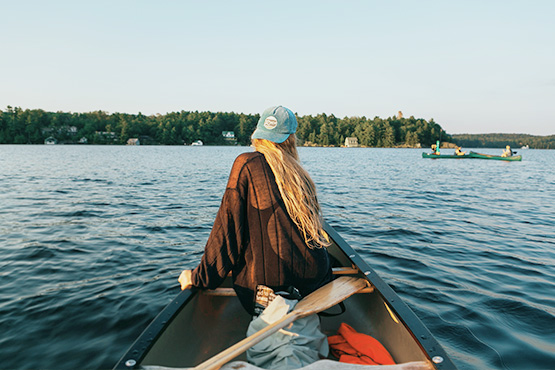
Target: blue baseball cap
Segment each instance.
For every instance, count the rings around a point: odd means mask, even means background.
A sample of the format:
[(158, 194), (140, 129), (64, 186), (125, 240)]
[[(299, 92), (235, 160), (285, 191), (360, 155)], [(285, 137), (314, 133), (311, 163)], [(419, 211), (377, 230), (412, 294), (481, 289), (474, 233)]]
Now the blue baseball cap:
[(297, 123), (295, 115), (291, 110), (282, 106), (275, 106), (267, 109), (263, 112), (258, 122), (256, 130), (252, 133), (252, 139), (263, 139), (271, 141), (278, 144), (283, 142), (292, 134), (296, 133)]

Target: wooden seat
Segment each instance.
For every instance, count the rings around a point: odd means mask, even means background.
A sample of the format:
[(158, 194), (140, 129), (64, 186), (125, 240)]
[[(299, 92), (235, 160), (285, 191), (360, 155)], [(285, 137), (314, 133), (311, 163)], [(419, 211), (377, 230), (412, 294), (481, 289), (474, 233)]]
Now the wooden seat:
[[(223, 296), (236, 296), (235, 291), (231, 288), (218, 288), (211, 290), (203, 290), (202, 293), (206, 295)], [(338, 267), (332, 269), (333, 275), (356, 275), (360, 271), (355, 267)], [(356, 294), (363, 293), (370, 293), (374, 291), (374, 286), (369, 286), (366, 288), (361, 290)]]

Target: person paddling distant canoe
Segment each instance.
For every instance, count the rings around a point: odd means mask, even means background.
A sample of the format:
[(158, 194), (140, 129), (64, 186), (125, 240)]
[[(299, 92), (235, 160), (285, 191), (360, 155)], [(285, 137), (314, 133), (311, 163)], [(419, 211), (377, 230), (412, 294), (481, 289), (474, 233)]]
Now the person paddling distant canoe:
[(513, 155), (513, 153), (511, 148), (508, 144), (502, 154), (502, 157), (509, 157)]
[(459, 146), (457, 146), (455, 150), (455, 154), (458, 155), (465, 155), (466, 153), (465, 151), (461, 151), (461, 147)]
[[(257, 317), (279, 292), (290, 299), (301, 299), (332, 280), (330, 257), (326, 248), (330, 244), (327, 235), (323, 230), (323, 222), (314, 183), (300, 163), (296, 146), (296, 135), (297, 121), (293, 112), (282, 105), (265, 109), (252, 136), (254, 152), (240, 154), (234, 162), (224, 195), (199, 266), (193, 270), (184, 270), (178, 278), (182, 289), (193, 287), (204, 289), (216, 289), (231, 271), (234, 289), (243, 306), (254, 318), (250, 325), (258, 325)], [(270, 336), (278, 352), (280, 346), (291, 353), (292, 359), (283, 360), (281, 355), (266, 351), (260, 355), (254, 347), (247, 351), (247, 358), (256, 365), (265, 368), (296, 368), (308, 365), (307, 360), (316, 361), (318, 357), (327, 355), (327, 338), (319, 329), (319, 317), (315, 314), (298, 320), (287, 330), (294, 333), (290, 339), (284, 338), (281, 331)], [(290, 350), (299, 334), (309, 326), (313, 329), (309, 342), (300, 347), (312, 348), (309, 357), (304, 348)], [(303, 355), (295, 359), (295, 351), (305, 351)]]

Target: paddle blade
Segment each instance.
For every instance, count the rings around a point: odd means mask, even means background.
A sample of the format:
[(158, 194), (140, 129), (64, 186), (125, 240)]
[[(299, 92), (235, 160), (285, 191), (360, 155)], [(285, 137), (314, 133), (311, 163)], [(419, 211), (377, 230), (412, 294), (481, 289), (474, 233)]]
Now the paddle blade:
[(342, 276), (313, 292), (297, 303), (293, 312), (297, 313), (298, 317), (302, 317), (323, 311), (335, 305), (368, 286), (367, 285), (367, 281), (364, 279), (346, 276)]

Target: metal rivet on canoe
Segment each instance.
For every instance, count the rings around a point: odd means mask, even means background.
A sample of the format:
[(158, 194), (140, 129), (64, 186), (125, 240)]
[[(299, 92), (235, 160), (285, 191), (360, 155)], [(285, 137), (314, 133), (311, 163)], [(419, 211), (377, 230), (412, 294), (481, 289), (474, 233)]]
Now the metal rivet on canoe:
[(131, 367), (135, 366), (136, 365), (136, 361), (134, 359), (130, 359), (126, 361), (125, 364), (126, 366)]
[(355, 256), (356, 255), (353, 254), (349, 255), (349, 258), (354, 258)]
[(434, 356), (432, 359), (433, 362), (437, 364), (442, 363), (444, 361), (443, 357), (439, 356)]
[(364, 274), (366, 275), (370, 275), (371, 273), (371, 271), (365, 271)]

